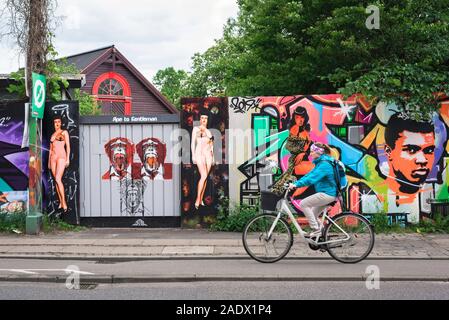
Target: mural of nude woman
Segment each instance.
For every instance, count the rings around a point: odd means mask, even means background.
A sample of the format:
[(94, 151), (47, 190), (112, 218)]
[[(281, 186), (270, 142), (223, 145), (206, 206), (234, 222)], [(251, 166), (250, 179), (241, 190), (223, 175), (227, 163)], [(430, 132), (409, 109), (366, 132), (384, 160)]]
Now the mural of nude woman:
[(202, 110), (200, 113), (200, 125), (193, 128), (191, 146), (193, 163), (197, 165), (200, 176), (197, 191), (197, 197), (195, 203), (195, 207), (197, 210), (200, 206), (205, 206), (203, 199), (207, 184), (207, 179), (211, 171), (211, 169), (214, 164), (214, 150), (213, 145), (214, 139), (209, 129), (207, 128), (209, 119), (209, 114), (208, 110)]
[(62, 117), (56, 116), (53, 121), (55, 131), (50, 140), (49, 163), (49, 168), (56, 182), (56, 190), (59, 201), (59, 209), (62, 209), (64, 213), (67, 213), (68, 207), (66, 200), (66, 194), (62, 180), (65, 170), (70, 166), (70, 139), (68, 131), (62, 128)]

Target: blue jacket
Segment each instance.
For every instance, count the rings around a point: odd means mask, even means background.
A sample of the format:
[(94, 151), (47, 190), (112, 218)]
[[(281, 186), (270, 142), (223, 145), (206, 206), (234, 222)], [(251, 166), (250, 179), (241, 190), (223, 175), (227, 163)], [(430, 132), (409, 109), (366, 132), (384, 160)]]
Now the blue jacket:
[(325, 154), (320, 157), (314, 160), (315, 168), (309, 173), (303, 177), (295, 183), (296, 187), (302, 187), (314, 185), (315, 189), (317, 193), (324, 193), (331, 196), (336, 197), (337, 195), (337, 187), (333, 165), (327, 161), (322, 161), (325, 160), (334, 161), (334, 158)]

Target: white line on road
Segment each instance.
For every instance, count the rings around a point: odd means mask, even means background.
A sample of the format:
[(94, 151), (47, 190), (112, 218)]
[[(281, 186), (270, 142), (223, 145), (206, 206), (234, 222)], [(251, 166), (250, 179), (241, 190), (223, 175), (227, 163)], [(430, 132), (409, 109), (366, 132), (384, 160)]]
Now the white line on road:
[(73, 273), (83, 275), (96, 275), (93, 273), (69, 269), (0, 269), (0, 272), (13, 272), (29, 274), (39, 274), (39, 272), (56, 272)]

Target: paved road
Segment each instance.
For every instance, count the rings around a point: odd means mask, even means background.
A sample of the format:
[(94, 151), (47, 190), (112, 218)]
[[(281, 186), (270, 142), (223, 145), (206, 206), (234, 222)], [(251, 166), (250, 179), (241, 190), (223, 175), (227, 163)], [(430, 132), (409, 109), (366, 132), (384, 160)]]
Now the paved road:
[(357, 281), (365, 281), (366, 277), (374, 272), (379, 273), (381, 281), (402, 280), (419, 281), (449, 281), (449, 260), (383, 260), (367, 261), (354, 265), (346, 265), (330, 260), (301, 260), (287, 259), (274, 264), (261, 264), (250, 259), (240, 260), (166, 260), (130, 261), (118, 262), (114, 260), (108, 261), (95, 260), (91, 261), (81, 260), (68, 261), (64, 260), (36, 260), (0, 259), (0, 281), (18, 280), (23, 281), (54, 281), (58, 278), (65, 279), (70, 272), (64, 272), (70, 266), (75, 266), (80, 272), (82, 280), (109, 283), (132, 282), (214, 281), (238, 281), (242, 280), (257, 281), (271, 280), (320, 281), (332, 280)]
[[(356, 299), (369, 300), (391, 300), (395, 299), (432, 300), (449, 299), (449, 283), (435, 282), (382, 282), (379, 290), (368, 290), (363, 282), (213, 282), (196, 282), (194, 283), (170, 283), (101, 285), (91, 290), (69, 290), (62, 284), (14, 283), (0, 283), (0, 300), (26, 300), (30, 299), (51, 300), (59, 299), (64, 300), (155, 300), (289, 300), (304, 300), (333, 299), (352, 300)], [(166, 315), (171, 311), (167, 310)]]

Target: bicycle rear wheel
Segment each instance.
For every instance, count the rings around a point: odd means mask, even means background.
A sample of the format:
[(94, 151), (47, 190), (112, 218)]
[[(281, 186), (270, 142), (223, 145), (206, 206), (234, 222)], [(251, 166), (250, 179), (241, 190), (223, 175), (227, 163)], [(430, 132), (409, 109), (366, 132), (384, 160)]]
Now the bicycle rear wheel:
[(273, 263), (279, 261), (287, 255), (293, 243), (293, 235), (289, 225), (283, 218), (279, 219), (271, 236), (272, 237), (268, 237), (268, 233), (276, 220), (277, 216), (270, 214), (263, 214), (253, 218), (245, 227), (242, 237), (244, 247), (247, 253), (255, 260), (262, 263)]
[(373, 248), (375, 239), (373, 227), (366, 218), (358, 214), (349, 212), (338, 215), (332, 218), (333, 223), (330, 220), (324, 232), (325, 243), (326, 242), (332, 241), (332, 243), (326, 245), (328, 253), (336, 260), (342, 263), (350, 263), (355, 264), (365, 259), (371, 252)]

